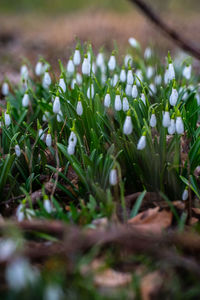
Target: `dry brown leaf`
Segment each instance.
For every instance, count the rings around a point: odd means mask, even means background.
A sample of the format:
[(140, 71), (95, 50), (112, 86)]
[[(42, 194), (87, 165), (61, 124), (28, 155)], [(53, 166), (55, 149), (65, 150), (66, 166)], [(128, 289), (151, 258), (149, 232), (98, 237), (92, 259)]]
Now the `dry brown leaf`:
[(161, 275), (158, 271), (156, 271), (152, 273), (146, 275), (142, 278), (140, 288), (141, 290), (142, 300), (149, 300), (154, 299), (154, 297), (157, 293), (158, 291), (161, 287), (163, 281)]
[(112, 288), (124, 286), (130, 283), (131, 281), (131, 274), (127, 273), (123, 273), (109, 268), (109, 269), (104, 270), (97, 273), (94, 277), (94, 283), (98, 286), (104, 287), (108, 287)]
[(136, 228), (144, 231), (148, 231), (156, 233), (161, 233), (162, 230), (167, 228), (171, 225), (172, 221), (172, 212), (167, 210), (165, 210), (159, 211), (159, 207), (154, 208), (146, 210), (146, 211), (140, 213), (136, 216), (128, 221), (128, 223), (138, 227)]

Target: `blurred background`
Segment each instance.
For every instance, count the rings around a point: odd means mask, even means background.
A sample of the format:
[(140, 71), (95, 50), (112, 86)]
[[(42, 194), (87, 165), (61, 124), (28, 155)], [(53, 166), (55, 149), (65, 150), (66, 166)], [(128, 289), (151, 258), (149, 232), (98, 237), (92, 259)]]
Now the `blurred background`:
[[(159, 53), (166, 55), (167, 50), (178, 51), (170, 40), (165, 38), (129, 1), (122, 0), (35, 0), (0, 0), (0, 17), (1, 21), (0, 32), (0, 71), (1, 77), (7, 74), (17, 72), (24, 57), (28, 58), (34, 64), (40, 55), (41, 55), (56, 67), (59, 57), (65, 62), (69, 57), (76, 43), (76, 37), (82, 42), (91, 41), (95, 52), (102, 46), (109, 51), (114, 48), (114, 42), (115, 40), (119, 48), (119, 54), (127, 47), (127, 39), (132, 36), (139, 40), (143, 47), (150, 43), (154, 46)], [(179, 0), (145, 0), (158, 12), (159, 16), (190, 40), (200, 44), (200, 20), (199, 16), (200, 10), (200, 0)]]

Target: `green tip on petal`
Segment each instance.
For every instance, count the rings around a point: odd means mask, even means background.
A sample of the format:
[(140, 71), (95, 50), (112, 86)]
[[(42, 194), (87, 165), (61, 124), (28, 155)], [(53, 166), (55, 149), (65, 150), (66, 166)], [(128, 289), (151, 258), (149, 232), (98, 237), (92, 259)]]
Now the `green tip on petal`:
[(169, 111), (169, 107), (167, 102), (165, 109), (165, 111)]
[(155, 109), (152, 109), (152, 114), (155, 114)]
[(116, 93), (118, 95), (120, 95), (120, 91), (118, 87)]
[(177, 112), (177, 117), (181, 117), (181, 114), (179, 110)]
[(168, 51), (168, 62), (169, 64), (172, 63), (171, 54), (170, 56), (170, 51)]
[(174, 78), (173, 83), (173, 88), (176, 89), (176, 80)]
[(43, 198), (45, 200), (49, 200), (49, 197), (45, 194)]
[(115, 56), (115, 50), (112, 51), (112, 56)]
[(127, 116), (131, 116), (131, 113), (130, 108), (127, 113)]

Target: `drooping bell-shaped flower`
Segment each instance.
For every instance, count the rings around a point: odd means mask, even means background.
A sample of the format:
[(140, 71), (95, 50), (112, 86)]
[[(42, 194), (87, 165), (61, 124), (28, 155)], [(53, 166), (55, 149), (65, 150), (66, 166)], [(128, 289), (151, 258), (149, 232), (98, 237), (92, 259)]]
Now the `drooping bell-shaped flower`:
[(131, 67), (133, 63), (133, 59), (131, 55), (130, 54), (126, 54), (124, 58), (124, 64), (126, 68), (130, 65)]
[(69, 155), (74, 155), (75, 151), (75, 147), (71, 142), (69, 145), (68, 143), (67, 151)]
[(142, 136), (140, 138), (137, 145), (137, 149), (139, 150), (143, 150), (146, 146), (146, 133), (144, 132)]
[(63, 114), (61, 110), (60, 110), (58, 114), (57, 115), (57, 120), (59, 123), (62, 122), (63, 118)]
[(22, 106), (24, 107), (28, 107), (30, 100), (28, 92), (26, 92), (23, 97), (22, 100)]
[(175, 72), (172, 60), (169, 51), (168, 53), (168, 80), (170, 81), (174, 79), (175, 79)]
[(156, 74), (154, 81), (156, 86), (157, 85), (161, 85), (162, 81), (162, 77), (159, 73), (157, 76)]
[(48, 132), (46, 136), (46, 140), (45, 143), (46, 141), (46, 146), (49, 147), (51, 147), (52, 143), (52, 139), (50, 131), (48, 129)]
[(111, 81), (111, 85), (114, 87), (117, 85), (118, 81), (118, 75), (115, 73)]
[(109, 59), (108, 63), (108, 67), (110, 71), (114, 71), (116, 67), (116, 60), (114, 51), (113, 51)]
[(124, 94), (123, 97), (122, 105), (123, 107), (123, 111), (125, 112), (129, 110), (129, 104), (128, 100), (126, 96), (126, 94)]
[(9, 86), (7, 82), (5, 82), (2, 84), (2, 88), (1, 91), (3, 96), (7, 96), (9, 93)]
[(130, 112), (129, 110), (125, 119), (125, 121), (123, 127), (123, 132), (125, 135), (129, 135), (131, 134), (133, 130), (133, 126), (131, 118)]
[(82, 71), (83, 75), (85, 75), (89, 76), (90, 74), (90, 64), (88, 58), (87, 54), (86, 56), (85, 54), (84, 59), (82, 65)]
[(75, 67), (71, 56), (67, 64), (67, 72), (69, 76), (72, 76), (75, 70)]
[(83, 108), (81, 100), (79, 100), (76, 107), (76, 111), (79, 116), (81, 116), (83, 113)]
[(111, 99), (109, 89), (108, 89), (104, 99), (104, 106), (106, 107), (110, 107)]
[(82, 75), (81, 74), (77, 72), (76, 75), (76, 81), (78, 85), (81, 85), (82, 83)]
[(177, 115), (176, 122), (176, 130), (177, 134), (183, 134), (184, 132), (184, 126), (183, 121), (179, 110)]
[(125, 92), (127, 96), (131, 96), (132, 94), (132, 85), (128, 84), (127, 83), (125, 90)]
[(126, 80), (126, 74), (125, 67), (122, 67), (120, 74), (120, 81), (124, 83)]
[(44, 208), (48, 213), (52, 213), (54, 210), (52, 202), (50, 201), (47, 195), (44, 196), (44, 200), (43, 204)]
[(170, 126), (168, 128), (168, 132), (171, 136), (172, 135), (174, 134), (176, 130), (175, 125), (174, 114), (173, 114), (170, 122)]
[(94, 87), (93, 83), (88, 87), (87, 92), (87, 96), (90, 100), (91, 97), (93, 100), (94, 96), (94, 92), (95, 94)]
[(43, 80), (42, 84), (43, 88), (48, 89), (51, 83), (51, 78), (49, 72), (46, 71), (44, 74)]
[(77, 138), (75, 133), (73, 132), (75, 131), (71, 131), (68, 141), (68, 144), (71, 144), (75, 147), (77, 143)]
[(53, 104), (53, 112), (56, 114), (58, 114), (60, 110), (60, 100), (58, 96), (56, 96)]
[(140, 48), (140, 44), (139, 43), (135, 38), (131, 37), (128, 39), (128, 41), (131, 46), (131, 47), (136, 48)]
[(73, 62), (75, 66), (76, 66), (80, 65), (81, 61), (81, 56), (80, 52), (79, 47), (76, 47), (73, 57)]
[(77, 85), (77, 82), (75, 78), (73, 78), (71, 82), (71, 89), (74, 90), (75, 86), (76, 83)]
[(122, 108), (122, 106), (120, 94), (119, 90), (117, 90), (115, 98), (114, 107), (116, 111), (120, 111)]
[(15, 147), (15, 153), (18, 158), (21, 154), (21, 150), (18, 144), (16, 144)]
[(185, 77), (188, 81), (191, 77), (192, 66), (190, 65), (186, 65), (184, 68), (182, 73), (183, 77)]
[(135, 82), (132, 88), (132, 96), (134, 99), (137, 98), (138, 94), (138, 90)]
[(147, 47), (144, 52), (144, 56), (145, 60), (149, 60), (150, 59), (152, 55), (152, 51), (150, 47)]
[(35, 73), (37, 76), (41, 76), (43, 74), (44, 68), (43, 70), (43, 65), (41, 61), (38, 61), (35, 67)]
[(171, 123), (170, 116), (168, 109), (168, 105), (167, 105), (164, 113), (163, 114), (162, 124), (164, 128), (165, 127), (166, 128), (170, 126)]
[(110, 185), (115, 186), (116, 185), (118, 181), (117, 175), (117, 171), (114, 167), (110, 172), (109, 177), (109, 181)]
[(104, 65), (104, 56), (102, 51), (100, 51), (97, 56), (96, 60), (96, 64), (99, 68), (103, 67), (101, 66)]
[(42, 128), (39, 128), (38, 131), (38, 135), (41, 140), (44, 140), (44, 133)]
[(11, 122), (11, 118), (9, 113), (7, 112), (6, 111), (4, 116), (5, 120), (5, 124), (7, 127), (10, 126)]
[(101, 84), (104, 86), (107, 80), (107, 77), (105, 73), (102, 73), (101, 76)]
[(142, 83), (139, 83), (143, 81), (143, 77), (142, 72), (140, 69), (137, 69), (135, 74), (136, 76), (136, 83), (139, 87), (141, 84)]
[(152, 128), (156, 126), (157, 122), (156, 115), (155, 116), (155, 112), (153, 109), (150, 120), (150, 125)]
[(127, 84), (132, 85), (134, 81), (133, 74), (133, 73), (131, 68), (130, 65), (127, 73)]
[(185, 201), (188, 199), (188, 187), (186, 187), (182, 194), (182, 200)]
[(27, 80), (29, 76), (29, 72), (27, 67), (25, 64), (21, 66), (20, 72), (21, 76), (23, 79)]
[(64, 93), (66, 92), (66, 84), (63, 77), (61, 75), (61, 78), (59, 80), (59, 86)]
[(152, 83), (149, 85), (149, 92), (152, 97), (157, 91), (157, 90), (156, 86)]
[(170, 96), (169, 101), (172, 106), (175, 106), (177, 102), (178, 98), (178, 93), (176, 89), (176, 87), (175, 80), (172, 88), (172, 91)]
[(146, 77), (149, 79), (153, 76), (154, 72), (154, 68), (152, 66), (148, 66), (146, 70)]
[(140, 97), (142, 101), (144, 104), (145, 106), (146, 104), (146, 98), (144, 92), (143, 92)]

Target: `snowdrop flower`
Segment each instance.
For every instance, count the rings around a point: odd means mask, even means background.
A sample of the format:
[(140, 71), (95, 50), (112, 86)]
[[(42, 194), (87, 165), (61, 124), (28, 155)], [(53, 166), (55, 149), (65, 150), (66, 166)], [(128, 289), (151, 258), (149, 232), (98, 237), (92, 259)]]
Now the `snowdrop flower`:
[(39, 128), (38, 133), (39, 138), (42, 140), (44, 140), (44, 133), (42, 128)]
[(77, 104), (76, 111), (79, 116), (81, 116), (83, 113), (82, 101), (81, 103), (80, 99)]
[(101, 76), (101, 84), (104, 85), (105, 85), (106, 81), (107, 81), (107, 77), (105, 73), (102, 73)]
[(0, 259), (1, 261), (6, 260), (13, 255), (17, 247), (16, 242), (11, 239), (0, 239)]
[(135, 38), (131, 37), (128, 39), (128, 41), (131, 46), (131, 47), (135, 48), (139, 48), (140, 46), (138, 42)]
[(70, 75), (68, 76), (72, 76), (75, 70), (75, 68), (72, 58), (70, 58), (67, 64), (67, 73)]
[(153, 96), (153, 93), (154, 95), (157, 91), (156, 87), (152, 82), (149, 86), (150, 91), (149, 91), (151, 96)]
[(132, 85), (134, 81), (132, 70), (131, 71), (130, 67), (127, 73), (127, 84)]
[(63, 114), (61, 110), (60, 110), (58, 114), (57, 115), (57, 120), (59, 123), (62, 122), (63, 118)]
[(2, 84), (2, 88), (1, 91), (3, 96), (7, 96), (9, 93), (9, 86), (7, 82), (5, 82)]
[(112, 54), (109, 59), (108, 63), (108, 67), (110, 71), (114, 71), (116, 67), (116, 59), (114, 54), (114, 50), (112, 53)]
[(66, 85), (63, 77), (62, 76), (59, 80), (59, 86), (64, 93), (66, 92)]
[(41, 61), (38, 61), (35, 67), (35, 73), (37, 76), (41, 76), (43, 72), (43, 65)]
[(125, 135), (129, 135), (131, 134), (133, 130), (133, 126), (130, 114), (130, 112), (129, 110), (125, 119), (125, 121), (123, 127), (123, 132)]
[(162, 126), (166, 128), (170, 126), (171, 123), (170, 116), (168, 109), (168, 107), (166, 107), (166, 109), (164, 113), (163, 114), (162, 125), (164, 125)]
[(73, 78), (71, 82), (71, 89), (74, 90), (75, 86), (76, 83), (77, 85), (77, 82), (75, 78)]
[(39, 273), (37, 269), (32, 267), (27, 259), (23, 258), (18, 258), (9, 263), (6, 269), (5, 275), (8, 286), (12, 289), (16, 291), (20, 291), (21, 289), (25, 288), (27, 284), (34, 284), (37, 280), (39, 276)]
[(111, 99), (109, 90), (108, 90), (105, 96), (104, 101), (104, 105), (105, 107), (109, 107), (110, 105)]
[(120, 95), (119, 90), (118, 90), (115, 97), (114, 107), (116, 111), (120, 111), (122, 108), (121, 98)]
[(156, 115), (155, 116), (155, 112), (153, 109), (152, 114), (150, 120), (150, 125), (152, 128), (156, 126), (157, 122)]
[(123, 111), (125, 112), (129, 110), (129, 103), (127, 98), (125, 94), (124, 93), (123, 100)]
[(140, 85), (140, 80), (142, 82), (143, 81), (143, 77), (142, 72), (140, 69), (136, 70), (135, 76), (136, 74), (136, 83), (139, 87)]
[(74, 155), (75, 151), (75, 145), (74, 147), (73, 143), (69, 143), (68, 148), (67, 146), (67, 151), (69, 155)]
[(150, 47), (147, 47), (145, 50), (144, 54), (144, 58), (147, 60), (149, 60), (150, 59), (152, 55), (152, 51)]
[(88, 76), (90, 73), (90, 66), (89, 62), (88, 57), (89, 56), (85, 55), (82, 65), (82, 72), (83, 74)]
[(16, 145), (15, 146), (15, 153), (18, 158), (21, 154), (21, 150), (18, 144)]
[(81, 56), (80, 51), (78, 47), (76, 47), (73, 57), (73, 62), (75, 66), (76, 66), (80, 65), (81, 61)]
[(169, 72), (168, 67), (165, 71), (164, 77), (164, 81), (165, 85), (167, 85), (169, 81)]
[(47, 147), (51, 147), (52, 143), (52, 138), (50, 132), (48, 131), (46, 138), (46, 145)]
[(142, 93), (140, 99), (141, 97), (141, 99), (145, 106), (146, 104), (146, 98), (144, 93)]
[(137, 98), (138, 94), (138, 92), (136, 84), (134, 84), (132, 88), (132, 96), (133, 98)]
[(112, 86), (115, 87), (117, 85), (118, 81), (118, 76), (119, 75), (115, 74), (114, 75), (111, 82)]
[(22, 65), (20, 71), (21, 77), (26, 80), (28, 79), (29, 75), (29, 73), (28, 69), (26, 65)]
[(174, 115), (173, 114), (170, 122), (170, 126), (168, 128), (168, 132), (171, 136), (172, 135), (174, 134), (176, 130), (175, 125)]
[(169, 101), (172, 106), (175, 106), (177, 102), (178, 98), (178, 92), (177, 91), (173, 86)]
[(80, 73), (76, 73), (76, 81), (78, 85), (81, 85), (82, 83), (82, 77)]
[(45, 287), (44, 294), (44, 300), (59, 300), (63, 299), (63, 292), (60, 286), (56, 284), (52, 284), (54, 285), (49, 285)]
[(126, 80), (126, 72), (124, 67), (122, 67), (120, 74), (120, 80), (121, 82), (125, 82)]
[(186, 187), (182, 194), (182, 200), (185, 201), (188, 199), (188, 188)]
[(131, 96), (132, 94), (132, 85), (128, 84), (127, 83), (125, 90), (125, 92), (127, 96)]
[(5, 124), (7, 127), (10, 126), (11, 122), (10, 114), (6, 112), (5, 113), (4, 117), (5, 119)]
[(156, 75), (154, 80), (155, 84), (156, 85), (160, 85), (162, 82), (162, 76), (160, 75)]
[(91, 72), (95, 74), (96, 72), (96, 64), (93, 62), (94, 63), (90, 64), (90, 72), (93, 71)]
[(172, 63), (173, 62), (169, 63), (168, 70), (168, 78), (170, 82), (172, 80), (175, 79), (175, 74), (174, 67)]
[(146, 75), (149, 80), (153, 75), (154, 73), (154, 68), (152, 66), (148, 66), (146, 70)]
[(75, 131), (71, 131), (68, 141), (68, 144), (70, 144), (74, 146), (75, 147), (77, 143), (77, 138), (75, 133), (73, 132)]
[(115, 186), (116, 185), (118, 180), (117, 177), (117, 170), (113, 168), (110, 172), (109, 177), (109, 181), (110, 185)]
[(182, 77), (185, 77), (188, 81), (191, 77), (192, 66), (190, 65), (188, 65), (184, 67), (182, 75), (184, 76)]
[(96, 59), (96, 65), (101, 68), (102, 65), (104, 65), (104, 56), (102, 52), (99, 52)]
[(22, 106), (24, 107), (28, 107), (30, 99), (29, 100), (29, 96), (27, 92), (26, 92), (23, 97), (22, 100)]
[(25, 215), (24, 210), (25, 212), (25, 208), (24, 204), (19, 204), (16, 211), (16, 215), (18, 222), (20, 222), (24, 220), (25, 219)]
[(176, 128), (176, 132), (179, 134), (183, 134), (184, 132), (184, 126), (181, 116), (180, 112), (179, 111), (176, 119), (176, 126), (175, 124)]
[(87, 92), (87, 96), (89, 100), (91, 98), (89, 97), (94, 98), (94, 86), (92, 83), (90, 87), (88, 87)]
[(53, 112), (56, 114), (58, 114), (60, 110), (60, 100), (58, 96), (56, 96), (53, 104)]
[(43, 201), (44, 208), (48, 213), (52, 213), (54, 209), (52, 204), (48, 197), (45, 195), (44, 198), (44, 203)]
[(146, 135), (144, 132), (143, 134), (140, 138), (137, 145), (137, 150), (143, 150), (146, 146)]
[(43, 88), (48, 89), (51, 83), (51, 76), (50, 78), (49, 72), (45, 72), (44, 75), (42, 84)]
[(133, 60), (132, 56), (129, 54), (127, 54), (124, 58), (124, 64), (127, 69), (128, 65), (132, 66)]

